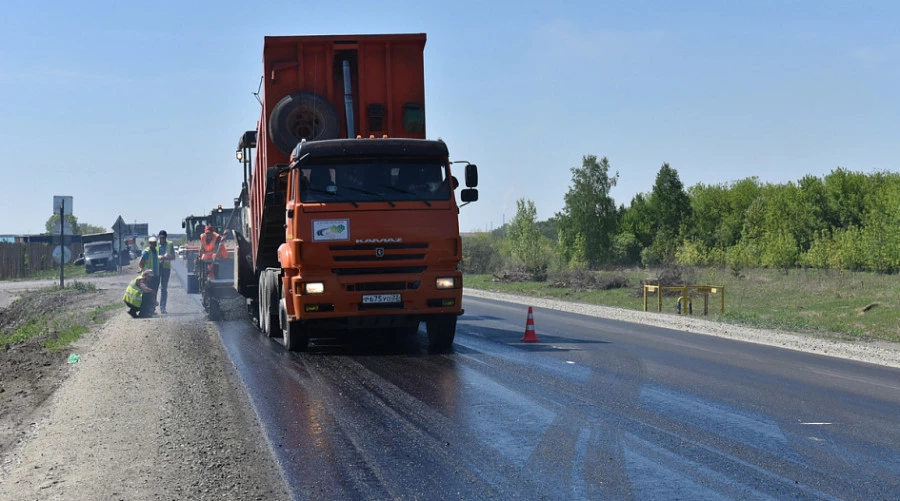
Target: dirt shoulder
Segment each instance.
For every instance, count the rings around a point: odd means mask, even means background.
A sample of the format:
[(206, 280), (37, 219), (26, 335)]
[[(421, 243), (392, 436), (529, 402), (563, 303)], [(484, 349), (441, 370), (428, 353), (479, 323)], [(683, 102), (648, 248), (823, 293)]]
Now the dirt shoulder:
[[(12, 371), (0, 372), (0, 384), (6, 391), (0, 393), (0, 463), (0, 500), (189, 499), (289, 499), (253, 411), (220, 342), (213, 324), (206, 321), (199, 307), (175, 278), (169, 286), (169, 315), (135, 320), (123, 308), (112, 310), (106, 323), (98, 324), (69, 349), (41, 360), (37, 346), (13, 345), (0, 363), (0, 367), (19, 359)], [(79, 309), (119, 301), (134, 269), (122, 274), (97, 278), (98, 293), (86, 300), (44, 307)], [(76, 364), (65, 363), (73, 352), (82, 358)], [(15, 375), (18, 387), (9, 388)], [(14, 296), (9, 285), (3, 292)]]

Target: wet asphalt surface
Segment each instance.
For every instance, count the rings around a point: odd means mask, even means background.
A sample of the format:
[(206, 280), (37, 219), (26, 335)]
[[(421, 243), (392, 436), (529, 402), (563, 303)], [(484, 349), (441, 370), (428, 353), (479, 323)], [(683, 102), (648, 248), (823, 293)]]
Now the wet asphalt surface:
[(900, 370), (693, 334), (535, 308), (536, 343), (522, 343), (527, 307), (466, 296), (452, 354), (429, 354), (423, 325), (416, 337), (398, 342), (367, 335), (324, 342), (303, 353), (286, 353), (278, 338), (267, 339), (246, 320), (217, 323), (225, 347), (245, 385), (294, 499), (841, 499), (900, 500)]

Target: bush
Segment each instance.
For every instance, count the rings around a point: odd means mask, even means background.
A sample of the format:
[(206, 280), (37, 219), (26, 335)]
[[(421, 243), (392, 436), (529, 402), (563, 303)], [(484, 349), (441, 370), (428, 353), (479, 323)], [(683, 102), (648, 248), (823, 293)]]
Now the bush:
[(461, 264), (461, 269), (464, 273), (481, 274), (493, 273), (502, 269), (503, 263), (503, 258), (500, 251), (498, 242), (495, 238), (488, 234), (479, 234), (474, 237), (463, 237), (463, 256)]

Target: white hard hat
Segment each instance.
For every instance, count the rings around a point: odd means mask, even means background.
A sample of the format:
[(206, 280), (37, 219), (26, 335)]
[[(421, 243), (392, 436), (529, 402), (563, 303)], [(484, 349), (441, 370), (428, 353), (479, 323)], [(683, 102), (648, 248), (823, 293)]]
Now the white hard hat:
[(151, 236), (148, 241), (150, 243), (156, 243), (157, 241), (157, 237), (155, 237)]
[(153, 272), (151, 269), (147, 269), (143, 271), (143, 275), (146, 276), (153, 276)]

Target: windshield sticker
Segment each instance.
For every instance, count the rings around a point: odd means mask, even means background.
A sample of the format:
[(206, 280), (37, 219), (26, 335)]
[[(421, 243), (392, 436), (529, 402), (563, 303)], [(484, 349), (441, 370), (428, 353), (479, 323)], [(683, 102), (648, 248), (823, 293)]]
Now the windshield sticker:
[(313, 220), (313, 241), (320, 241), (349, 240), (349, 219), (343, 219), (339, 220)]

